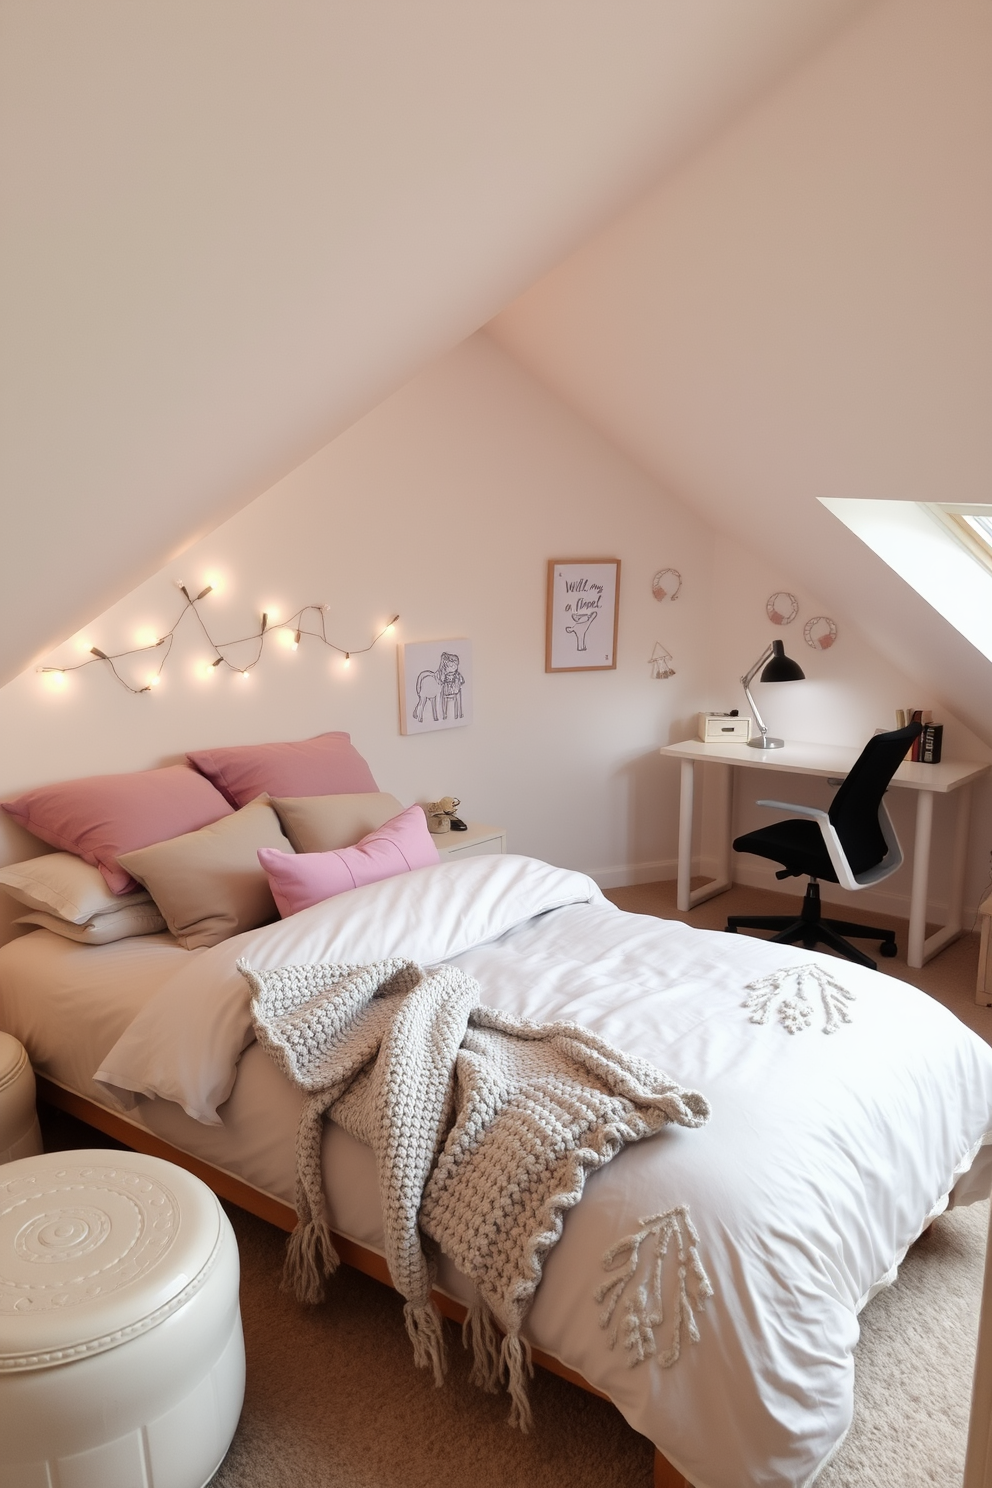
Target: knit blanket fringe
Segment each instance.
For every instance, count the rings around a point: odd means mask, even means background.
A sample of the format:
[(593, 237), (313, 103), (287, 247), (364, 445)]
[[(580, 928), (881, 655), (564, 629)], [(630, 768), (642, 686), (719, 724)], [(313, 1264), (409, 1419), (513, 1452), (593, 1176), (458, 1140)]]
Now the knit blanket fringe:
[(428, 1301), (425, 1305), (419, 1306), (411, 1302), (405, 1303), (404, 1316), (407, 1332), (413, 1346), (414, 1362), (417, 1367), (431, 1369), (437, 1386), (442, 1386), (447, 1366), (446, 1342), (443, 1329), (443, 1319), (432, 1301)]
[(300, 1301), (312, 1304), (321, 1303), (325, 1298), (324, 1280), (334, 1274), (340, 1264), (329, 1226), (323, 1219), (298, 1223), (288, 1240), (281, 1289), (294, 1293)]
[(434, 1243), (475, 1285), (478, 1297), (463, 1326), (463, 1340), (473, 1351), (472, 1381), (485, 1390), (508, 1389), (511, 1423), (525, 1431), (532, 1425), (527, 1383), (533, 1372), (530, 1346), (519, 1332), (540, 1280), (545, 1257), (561, 1235), (564, 1217), (581, 1196), (587, 1174), (611, 1160), (625, 1145), (656, 1133), (672, 1122), (691, 1129), (709, 1120), (708, 1102), (636, 1056), (627, 1055), (575, 1023), (531, 1023), (480, 1005), (478, 982), (446, 963), (425, 971), (410, 961), (395, 959), (369, 965), (288, 966), (262, 972), (237, 962), (252, 990), (251, 1011), (257, 1039), (305, 1097), (298, 1131), (296, 1205), (299, 1222), (288, 1244), (284, 1282), (306, 1303), (323, 1300), (325, 1279), (338, 1268), (322, 1187), (321, 1142), (325, 1114), (374, 1150), (379, 1178), (386, 1258), (393, 1284), (406, 1300), (404, 1316), (416, 1363), (442, 1382), (447, 1364), (443, 1323), (431, 1296), (436, 1274)]

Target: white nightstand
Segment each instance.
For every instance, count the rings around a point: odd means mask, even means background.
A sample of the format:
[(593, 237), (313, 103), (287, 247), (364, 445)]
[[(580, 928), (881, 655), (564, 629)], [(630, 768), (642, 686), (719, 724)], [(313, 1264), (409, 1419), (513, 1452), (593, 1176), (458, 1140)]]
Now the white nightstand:
[(506, 853), (506, 834), (505, 829), (469, 822), (465, 832), (453, 831), (431, 836), (442, 859), (468, 857)]

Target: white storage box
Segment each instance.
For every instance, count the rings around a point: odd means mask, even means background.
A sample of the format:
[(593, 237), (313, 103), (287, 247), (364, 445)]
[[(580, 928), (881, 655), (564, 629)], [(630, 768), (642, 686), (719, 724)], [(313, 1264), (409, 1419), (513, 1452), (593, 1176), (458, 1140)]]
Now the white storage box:
[(35, 1080), (26, 1051), (17, 1039), (6, 1033), (0, 1032), (0, 1164), (41, 1153), (42, 1143), (36, 1110)]
[(715, 713), (699, 713), (699, 738), (705, 742), (736, 742), (745, 743), (750, 739), (751, 723), (749, 716), (737, 716)]
[(238, 1297), (239, 1261), (233, 1230), (216, 1197), (202, 1182), (171, 1164), (149, 1156), (101, 1150), (52, 1153), (9, 1163), (0, 1173), (0, 1488), (203, 1488), (224, 1457), (239, 1419), (244, 1389), (244, 1350)]

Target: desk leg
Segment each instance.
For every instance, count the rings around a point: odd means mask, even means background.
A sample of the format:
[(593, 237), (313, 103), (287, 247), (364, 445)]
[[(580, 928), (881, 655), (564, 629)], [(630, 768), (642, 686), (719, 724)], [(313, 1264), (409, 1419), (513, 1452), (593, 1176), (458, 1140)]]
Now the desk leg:
[(694, 890), (691, 885), (695, 761), (684, 759), (681, 763), (681, 778), (677, 886), (677, 905), (680, 911), (686, 911), (728, 889), (732, 885), (730, 839), (732, 827), (732, 779), (730, 766), (726, 767), (724, 779), (721, 783), (722, 805), (721, 838), (716, 878)]
[(680, 911), (688, 911), (691, 906), (691, 880), (695, 766), (692, 760), (682, 759), (681, 765), (677, 884), (677, 906)]
[(958, 793), (956, 832), (949, 888), (948, 921), (930, 937), (926, 937), (926, 921), (933, 810), (933, 791), (920, 791), (917, 798), (917, 816), (909, 926), (908, 966), (919, 969), (962, 933), (962, 903), (970, 811), (970, 786), (964, 786)]
[(958, 791), (957, 816), (947, 911), (948, 918), (944, 926), (923, 942), (923, 962), (928, 961), (947, 945), (963, 933), (963, 893), (970, 818), (970, 802), (971, 788), (969, 784)]
[(919, 968), (923, 966), (925, 958), (924, 951), (933, 811), (933, 792), (921, 789), (917, 796), (917, 805), (913, 871), (911, 891), (907, 961), (910, 967)]

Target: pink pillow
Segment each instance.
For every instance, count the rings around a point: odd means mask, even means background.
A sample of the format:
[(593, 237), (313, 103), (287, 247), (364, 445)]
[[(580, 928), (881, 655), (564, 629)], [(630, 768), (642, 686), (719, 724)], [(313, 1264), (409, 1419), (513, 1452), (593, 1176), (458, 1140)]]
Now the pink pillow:
[(270, 887), (281, 916), (285, 918), (345, 891), (439, 862), (439, 855), (428, 829), (425, 815), (421, 806), (412, 806), (352, 846), (328, 852), (291, 854), (272, 848), (258, 849), (258, 858), (269, 878)]
[(232, 805), (240, 808), (265, 793), (275, 797), (289, 797), (377, 792), (378, 788), (364, 759), (351, 744), (349, 734), (342, 732), (329, 732), (309, 739), (284, 743), (238, 746), (190, 752), (186, 757), (191, 766), (209, 779)]
[(4, 810), (42, 841), (74, 854), (99, 869), (113, 893), (122, 894), (137, 888), (134, 880), (117, 862), (118, 855), (194, 831), (232, 814), (232, 808), (206, 778), (182, 765), (140, 772), (90, 777), (37, 788), (2, 804)]

